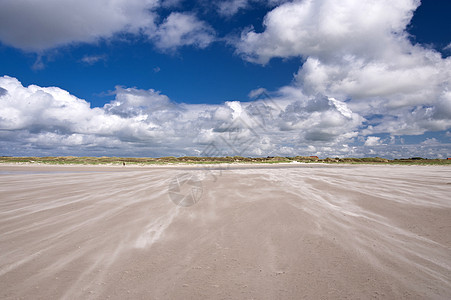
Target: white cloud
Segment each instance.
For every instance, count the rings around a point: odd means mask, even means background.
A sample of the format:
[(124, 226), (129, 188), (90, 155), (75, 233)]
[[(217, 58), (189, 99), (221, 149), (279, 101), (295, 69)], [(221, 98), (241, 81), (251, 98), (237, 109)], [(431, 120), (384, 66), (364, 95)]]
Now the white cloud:
[(349, 109), (346, 104), (335, 99), (321, 96), (311, 99), (310, 97), (300, 101), (295, 101), (288, 105), (280, 115), (280, 120), (278, 120), (281, 130), (286, 131), (297, 131), (299, 140), (304, 141), (310, 144), (339, 142), (343, 140), (349, 140), (357, 136), (357, 129), (363, 120), (359, 115), (353, 113)]
[[(310, 97), (296, 94), (296, 89), (286, 91), (273, 98), (262, 98), (252, 102), (232, 101), (217, 105), (175, 103), (159, 91), (117, 87), (114, 99), (102, 107), (91, 107), (90, 103), (76, 97), (64, 90), (54, 87), (24, 86), (15, 78), (5, 76), (0, 78), (0, 152), (4, 155), (93, 155), (146, 156), (191, 155), (195, 154), (215, 156), (236, 155), (250, 156), (283, 155), (317, 155), (323, 157), (376, 155), (368, 149), (377, 145), (377, 155), (392, 157), (419, 156), (432, 157), (445, 156), (450, 146), (432, 138), (418, 146), (397, 144), (396, 139), (389, 145), (383, 144), (380, 138), (371, 135), (366, 138), (362, 136), (377, 129), (365, 129), (364, 118), (349, 107), (347, 103), (323, 96)], [(443, 119), (448, 115), (442, 107)], [(438, 111), (431, 110), (431, 116)]]
[(214, 41), (214, 30), (209, 25), (204, 22), (199, 20), (196, 16), (188, 13), (184, 13), (172, 12), (156, 30), (152, 29), (146, 33), (154, 40), (156, 47), (163, 49), (174, 49), (180, 47), (180, 46), (193, 45), (200, 48), (204, 48)]
[(0, 2), (0, 41), (7, 45), (27, 51), (41, 53), (57, 47), (78, 43), (95, 43), (102, 39), (111, 39), (115, 34), (122, 33), (138, 34), (145, 32), (149, 38), (155, 42), (157, 47), (163, 50), (168, 49), (173, 50), (178, 47), (189, 45), (204, 48), (213, 41), (214, 32), (208, 25), (197, 19), (194, 15), (185, 13), (173, 13), (158, 27), (158, 20), (157, 9), (161, 7), (167, 8), (179, 5), (181, 1), (175, 0), (160, 1), (156, 0), (100, 0), (96, 1), (82, 0), (75, 1), (69, 0), (44, 0), (40, 1), (28, 0), (20, 1), (6, 0)]
[(380, 137), (372, 136), (368, 136), (364, 144), (366, 146), (372, 147), (375, 146), (382, 145), (382, 143), (380, 139)]
[(240, 40), (236, 43), (237, 51), (245, 60), (266, 65), (274, 57), (298, 57), (304, 61), (290, 86), (282, 87), (279, 92), (300, 96), (305, 94), (309, 97), (320, 94), (337, 99), (346, 100), (347, 107), (360, 116), (371, 119), (371, 115), (380, 115), (377, 123), (371, 123), (360, 132), (364, 135), (386, 133), (397, 135), (416, 135), (431, 131), (442, 131), (451, 128), (451, 116), (450, 112), (451, 100), (449, 93), (451, 89), (451, 58), (443, 59), (439, 53), (420, 45), (411, 45), (406, 29), (415, 9), (421, 4), (418, 0), (383, 1), (361, 0), (336, 1), (332, 0), (304, 0), (282, 4), (268, 13), (264, 20), (264, 32), (257, 32), (251, 28), (243, 32)]
[(266, 63), (273, 57), (308, 56), (327, 58), (340, 57), (344, 55), (365, 53), (366, 57), (389, 57), (395, 49), (386, 46), (387, 44), (392, 45), (394, 41), (404, 39), (404, 30), (419, 3), (419, 0), (402, 0), (394, 2), (389, 0), (378, 1), (362, 0), (348, 0), (344, 1), (324, 0), (305, 0), (282, 4), (267, 14), (264, 20), (265, 32), (257, 33), (252, 30), (243, 32), (241, 40), (238, 44), (238, 52), (244, 55), (248, 60), (262, 63)]
[(220, 0), (215, 2), (219, 15), (226, 17), (230, 17), (236, 14), (241, 10), (246, 9), (251, 9), (257, 4), (263, 4), (269, 7), (273, 7), (289, 1), (290, 0), (228, 0), (224, 1)]
[(229, 16), (229, 17), (235, 14), (241, 9), (246, 8), (249, 4), (249, 0), (231, 0), (227, 1), (221, 1), (217, 3), (218, 9), (218, 13), (221, 15), (225, 16)]
[(249, 92), (248, 97), (254, 99), (252, 98), (256, 98), (265, 93), (267, 93), (267, 90), (264, 88), (257, 88), (259, 89), (255, 89)]
[(422, 142), (421, 141), (421, 145), (440, 145), (440, 142), (435, 138), (428, 138)]
[(137, 33), (140, 28), (152, 28), (155, 16), (151, 11), (158, 6), (158, 0), (100, 0), (96, 1), (82, 0), (75, 1), (69, 0), (45, 0), (41, 1), (27, 0), (21, 1), (8, 0), (0, 2), (0, 40), (4, 43), (11, 46), (29, 51), (40, 51), (76, 42), (94, 42), (101, 38), (108, 38), (118, 32), (123, 31)]
[[(424, 105), (416, 105), (404, 107), (387, 111), (383, 110), (384, 113), (381, 120), (375, 126), (371, 126), (361, 132), (365, 134), (388, 133), (395, 135), (420, 135), (430, 131), (443, 131), (448, 130), (451, 126), (451, 92), (445, 91), (435, 99), (428, 104), (426, 100)], [(376, 106), (373, 111), (380, 112), (380, 111)]]
[[(324, 97), (304, 98), (294, 102), (282, 98), (262, 99), (249, 103), (234, 101), (218, 105), (199, 105), (174, 103), (166, 96), (154, 90), (141, 90), (134, 88), (116, 88), (114, 99), (103, 107), (92, 108), (89, 103), (59, 88), (32, 85), (25, 87), (15, 78), (5, 76), (0, 78), (0, 136), (3, 141), (0, 145), (2, 152), (12, 151), (16, 154), (33, 152), (60, 154), (93, 154), (98, 153), (112, 155), (177, 155), (199, 153), (211, 155), (278, 155), (282, 153), (297, 155), (302, 148), (311, 151), (312, 144), (319, 149), (337, 144), (343, 145), (353, 140), (362, 121), (361, 117), (355, 114), (342, 102)], [(216, 153), (207, 153), (208, 144), (213, 142)]]

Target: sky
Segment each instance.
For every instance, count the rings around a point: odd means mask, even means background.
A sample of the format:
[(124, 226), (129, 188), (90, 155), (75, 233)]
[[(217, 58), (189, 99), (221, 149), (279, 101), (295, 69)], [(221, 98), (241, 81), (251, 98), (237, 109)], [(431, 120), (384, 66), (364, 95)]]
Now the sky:
[(451, 19), (451, 2), (447, 0), (343, 0), (267, 0), (190, 1), (186, 0), (22, 0), (2, 0), (0, 4), (0, 156), (118, 156), (141, 157), (182, 156), (279, 156), (316, 155), (320, 157), (358, 157), (377, 156), (389, 158), (421, 157), (432, 158), (451, 158)]

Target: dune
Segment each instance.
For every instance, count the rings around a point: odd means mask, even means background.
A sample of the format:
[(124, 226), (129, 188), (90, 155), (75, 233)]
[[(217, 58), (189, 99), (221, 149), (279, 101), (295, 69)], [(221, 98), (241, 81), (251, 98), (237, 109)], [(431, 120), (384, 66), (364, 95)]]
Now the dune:
[(307, 164), (246, 165), (212, 166), (74, 166), (0, 165), (0, 298), (71, 299), (309, 299), (363, 298), (450, 299), (451, 292), (451, 166), (343, 165)]

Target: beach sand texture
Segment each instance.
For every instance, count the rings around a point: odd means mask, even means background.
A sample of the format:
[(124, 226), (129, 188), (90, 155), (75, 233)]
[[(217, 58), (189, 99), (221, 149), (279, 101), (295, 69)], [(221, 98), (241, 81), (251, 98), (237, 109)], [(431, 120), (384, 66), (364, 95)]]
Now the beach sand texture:
[[(296, 165), (223, 166), (218, 168), (171, 166), (158, 167), (28, 166), (0, 165), (0, 299), (206, 299), (317, 299), (358, 298), (451, 299), (451, 168), (446, 166), (331, 165), (300, 164)], [(197, 203), (188, 207), (174, 205), (178, 196), (191, 195)], [(179, 192), (174, 184), (190, 177), (195, 186), (183, 184)]]

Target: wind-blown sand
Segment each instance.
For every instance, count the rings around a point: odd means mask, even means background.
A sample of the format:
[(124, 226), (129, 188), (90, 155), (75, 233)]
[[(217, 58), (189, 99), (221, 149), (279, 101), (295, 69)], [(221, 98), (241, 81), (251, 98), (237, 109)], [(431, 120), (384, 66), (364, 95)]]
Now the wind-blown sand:
[[(16, 166), (0, 165), (0, 298), (81, 299), (308, 299), (364, 298), (451, 299), (451, 168), (447, 166), (300, 165), (229, 166), (226, 170), (207, 170), (202, 167), (96, 167)], [(189, 207), (176, 206), (171, 200), (178, 194), (173, 185), (189, 177), (203, 188), (182, 186), (181, 195), (194, 195), (195, 204)]]

